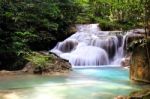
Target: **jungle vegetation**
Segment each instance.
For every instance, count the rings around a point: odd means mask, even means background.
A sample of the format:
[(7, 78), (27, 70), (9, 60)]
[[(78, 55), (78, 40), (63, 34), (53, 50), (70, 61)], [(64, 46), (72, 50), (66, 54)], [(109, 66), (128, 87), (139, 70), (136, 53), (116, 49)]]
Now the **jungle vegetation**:
[[(7, 64), (14, 64), (14, 62), (18, 61), (18, 56), (20, 60), (24, 54), (33, 50), (48, 50), (52, 48), (57, 42), (62, 40), (69, 36), (68, 31), (69, 27), (76, 24), (99, 23), (100, 28), (103, 30), (126, 30), (135, 28), (144, 27), (148, 28), (150, 20), (149, 16), (150, 14), (150, 0), (0, 0), (0, 69), (6, 68), (2, 66), (7, 66)], [(8, 60), (12, 60), (9, 63)]]

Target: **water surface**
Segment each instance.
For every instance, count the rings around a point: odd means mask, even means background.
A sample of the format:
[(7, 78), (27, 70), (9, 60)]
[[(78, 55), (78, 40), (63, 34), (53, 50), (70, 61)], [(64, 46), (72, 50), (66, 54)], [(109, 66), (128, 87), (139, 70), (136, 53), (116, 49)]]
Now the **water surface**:
[(129, 80), (129, 70), (118, 67), (101, 67), (99, 68), (77, 68), (72, 70), (68, 75), (56, 76), (50, 76), (30, 75), (21, 75), (4, 77), (0, 77), (0, 99), (113, 99), (115, 96), (120, 95), (127, 95), (132, 91), (140, 89), (144, 87), (148, 87), (145, 85), (139, 85), (135, 84)]

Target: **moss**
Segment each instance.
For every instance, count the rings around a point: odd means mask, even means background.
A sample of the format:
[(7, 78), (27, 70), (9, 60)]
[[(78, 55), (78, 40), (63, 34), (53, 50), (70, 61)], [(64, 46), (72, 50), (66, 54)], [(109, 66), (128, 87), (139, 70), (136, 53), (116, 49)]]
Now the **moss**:
[(53, 60), (51, 56), (50, 55), (48, 56), (49, 55), (44, 55), (36, 52), (32, 52), (29, 54), (25, 55), (25, 57), (23, 57), (34, 64), (34, 66), (41, 67), (45, 67), (47, 63), (52, 63), (52, 59)]
[(47, 52), (41, 51), (39, 52), (31, 52), (25, 55), (24, 58), (28, 60), (29, 61), (27, 65), (26, 63), (26, 69), (25, 67), (23, 71), (36, 74), (49, 74), (57, 72), (66, 72), (70, 71), (71, 65), (67, 62), (69, 61), (64, 60), (59, 57), (58, 57), (54, 54), (47, 54)]

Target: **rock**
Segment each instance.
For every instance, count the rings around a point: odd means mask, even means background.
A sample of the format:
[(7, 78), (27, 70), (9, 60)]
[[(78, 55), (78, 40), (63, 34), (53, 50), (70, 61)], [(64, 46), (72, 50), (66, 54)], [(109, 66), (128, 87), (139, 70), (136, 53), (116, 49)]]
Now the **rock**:
[(43, 67), (38, 66), (40, 67), (36, 67), (33, 72), (35, 74), (42, 74), (42, 72), (46, 72), (41, 68)]
[(33, 67), (33, 63), (32, 62), (28, 62), (22, 70), (22, 72), (29, 73), (33, 73), (34, 68)]
[(144, 89), (144, 90), (132, 92), (130, 95), (131, 96), (127, 99), (150, 99), (150, 89)]
[(130, 62), (132, 53), (128, 53), (121, 61), (121, 66), (126, 67), (130, 66)]
[[(147, 51), (145, 47), (139, 47), (141, 46), (134, 48), (134, 50), (131, 58), (130, 67), (130, 78), (133, 80), (143, 82), (150, 83), (150, 71), (149, 60), (147, 56)], [(148, 51), (150, 51), (150, 45), (148, 45)], [(150, 52), (149, 53), (150, 55)]]
[(26, 73), (31, 74), (65, 74), (69, 72), (70, 70), (71, 72), (71, 64), (67, 61), (69, 60), (62, 59), (58, 56), (52, 53), (48, 54), (47, 54), (48, 52), (43, 51), (41, 52), (35, 52), (31, 53), (31, 55), (26, 58), (29, 61), (22, 67), (24, 67), (23, 69), (15, 71), (11, 71), (1, 70), (0, 73), (1, 76), (13, 75), (17, 75)]
[(127, 99), (127, 97), (123, 96), (118, 96), (113, 99)]
[(132, 32), (136, 34), (144, 34), (145, 33), (145, 29), (134, 29), (129, 31)]
[(7, 75), (14, 74), (12, 72), (4, 70), (1, 70), (0, 73), (0, 75)]
[(71, 35), (75, 33), (76, 32), (77, 32), (76, 26), (75, 25), (71, 25), (68, 29), (67, 31), (67, 35)]
[(129, 66), (129, 63), (130, 59), (125, 56), (126, 57), (122, 58), (121, 62), (121, 66), (125, 67)]
[(45, 55), (49, 55), (49, 52), (47, 51), (39, 51), (38, 53)]
[(0, 76), (9, 76), (12, 75), (10, 76), (14, 75), (18, 75), (22, 73), (21, 71), (13, 71), (1, 70), (0, 72)]
[(42, 74), (50, 74), (58, 72), (62, 73), (65, 72), (69, 72), (71, 69), (71, 65), (67, 60), (63, 59), (62, 59), (56, 55), (52, 53), (51, 52), (48, 56), (47, 53), (48, 52), (43, 52), (37, 53), (38, 52), (34, 53), (35, 57), (38, 57), (38, 55), (40, 55), (39, 57), (43, 56), (41, 57), (49, 57), (47, 61), (43, 61), (45, 62), (41, 64), (36, 64), (31, 61), (27, 63), (25, 67), (22, 71), (26, 73)]

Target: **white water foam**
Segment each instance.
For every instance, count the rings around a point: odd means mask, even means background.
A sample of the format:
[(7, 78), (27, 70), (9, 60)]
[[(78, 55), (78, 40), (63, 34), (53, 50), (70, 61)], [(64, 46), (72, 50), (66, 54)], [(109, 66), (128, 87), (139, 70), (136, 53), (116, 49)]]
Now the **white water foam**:
[(121, 34), (116, 34), (120, 32), (116, 31), (101, 31), (98, 25), (99, 24), (89, 24), (87, 25), (77, 25), (77, 32), (62, 42), (60, 42), (50, 51), (65, 59), (69, 60), (70, 63), (74, 66), (93, 66), (108, 65), (112, 65), (117, 66), (121, 64), (121, 61), (124, 56), (124, 52), (125, 38), (127, 37)]

